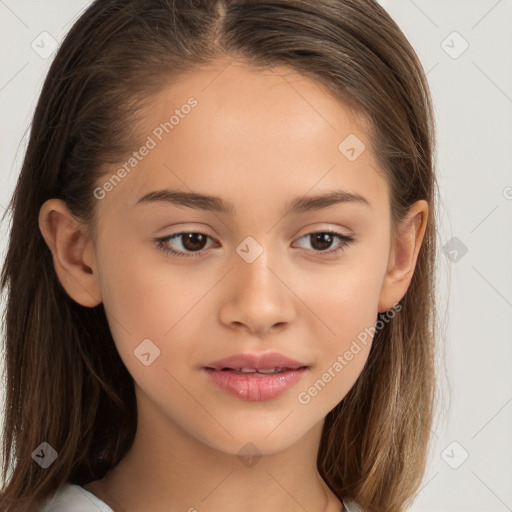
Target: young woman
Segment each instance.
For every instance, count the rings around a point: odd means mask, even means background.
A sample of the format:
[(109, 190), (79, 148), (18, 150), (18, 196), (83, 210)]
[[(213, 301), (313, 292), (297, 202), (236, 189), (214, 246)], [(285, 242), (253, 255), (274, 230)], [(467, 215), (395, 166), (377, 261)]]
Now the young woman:
[(12, 229), (1, 282), (8, 299), (5, 320), (7, 388), (1, 509), (6, 512), (71, 510), (159, 511), (403, 511), (413, 502), (425, 469), (434, 400), (436, 184), (433, 159), (434, 127), (430, 94), (420, 62), (400, 29), (382, 7), (372, 0), (271, 1), (213, 0), (96, 0), (77, 20), (56, 54), (36, 108), (26, 155), (12, 202)]

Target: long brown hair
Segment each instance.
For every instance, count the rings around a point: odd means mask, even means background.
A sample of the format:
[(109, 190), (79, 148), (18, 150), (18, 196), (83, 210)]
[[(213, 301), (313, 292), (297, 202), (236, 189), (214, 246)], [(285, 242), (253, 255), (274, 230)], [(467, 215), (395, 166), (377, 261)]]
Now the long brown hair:
[[(23, 165), (8, 211), (12, 211), (12, 227), (1, 279), (2, 290), (8, 291), (5, 316), (6, 398), (3, 451), (3, 486), (0, 503), (3, 512), (32, 510), (66, 481), (80, 485), (101, 478), (123, 458), (135, 436), (137, 414), (133, 380), (116, 351), (102, 304), (90, 309), (71, 300), (57, 278), (51, 254), (38, 228), (38, 214), (43, 203), (50, 198), (63, 198), (76, 218), (95, 226), (94, 187), (101, 181), (103, 164), (120, 162), (135, 146), (144, 102), (185, 71), (227, 55), (255, 66), (287, 66), (320, 82), (347, 105), (370, 120), (372, 148), (390, 188), (393, 230), (415, 200), (426, 199), (429, 205), (428, 223), (411, 283), (400, 303), (403, 310), (376, 332), (367, 363), (352, 390), (326, 417), (317, 462), (319, 472), (338, 498), (351, 499), (370, 512), (400, 512), (411, 505), (424, 475), (436, 394), (434, 349), (436, 336), (435, 300), (436, 206), (437, 185), (434, 170), (434, 120), (430, 94), (424, 71), (414, 50), (390, 15), (374, 0), (261, 0), (96, 0), (86, 9), (66, 36), (51, 65), (36, 108)], [(33, 461), (33, 452), (45, 441), (59, 453), (57, 458), (46, 470)]]

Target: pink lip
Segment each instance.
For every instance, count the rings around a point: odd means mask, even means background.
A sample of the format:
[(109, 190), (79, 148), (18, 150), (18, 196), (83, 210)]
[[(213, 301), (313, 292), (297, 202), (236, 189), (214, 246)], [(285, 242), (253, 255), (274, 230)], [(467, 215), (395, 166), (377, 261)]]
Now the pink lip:
[[(262, 354), (240, 354), (212, 362), (203, 368), (210, 380), (227, 393), (243, 400), (254, 401), (261, 401), (268, 400), (278, 397), (293, 386), (298, 383), (304, 373), (309, 367), (303, 363), (276, 352), (269, 352)], [(247, 373), (243, 374), (235, 370), (240, 368), (251, 369), (264, 369), (281, 368), (286, 370), (282, 372), (273, 374)]]
[(307, 366), (306, 364), (287, 357), (277, 352), (272, 351), (260, 354), (242, 353), (226, 358), (214, 361), (206, 365), (206, 368), (211, 368), (219, 370), (226, 368), (236, 369), (237, 368), (251, 368), (260, 369), (281, 368), (296, 369)]
[(278, 397), (298, 382), (307, 369), (305, 368), (284, 371), (280, 373), (270, 374), (265, 375), (256, 373), (246, 374), (242, 374), (232, 370), (218, 370), (210, 368), (203, 368), (213, 383), (227, 393), (243, 400), (252, 401), (260, 401), (269, 400)]

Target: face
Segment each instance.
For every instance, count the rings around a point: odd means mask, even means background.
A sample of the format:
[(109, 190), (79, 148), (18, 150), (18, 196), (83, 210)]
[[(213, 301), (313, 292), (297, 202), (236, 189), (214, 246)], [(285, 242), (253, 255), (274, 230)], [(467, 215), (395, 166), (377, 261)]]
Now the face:
[[(163, 418), (211, 447), (233, 454), (250, 441), (263, 453), (271, 453), (291, 445), (318, 424), (342, 400), (355, 383), (365, 364), (372, 344), (368, 332), (376, 323), (383, 282), (390, 255), (389, 191), (373, 157), (366, 128), (345, 106), (313, 81), (286, 68), (256, 69), (237, 63), (224, 63), (192, 72), (151, 100), (141, 133), (142, 146), (134, 148), (134, 159), (109, 168), (96, 190), (99, 225), (94, 247), (94, 266), (112, 334), (121, 357), (135, 381), (137, 392)], [(271, 399), (253, 400), (242, 390), (239, 398), (217, 387), (204, 368), (211, 362), (240, 353), (262, 354), (274, 350), (307, 366), (293, 386)], [(176, 204), (161, 195), (159, 200), (140, 200), (151, 192), (169, 190), (214, 196), (227, 205), (226, 211), (206, 208), (207, 200)], [(296, 200), (337, 192), (361, 195), (365, 200), (353, 200), (286, 210)]]

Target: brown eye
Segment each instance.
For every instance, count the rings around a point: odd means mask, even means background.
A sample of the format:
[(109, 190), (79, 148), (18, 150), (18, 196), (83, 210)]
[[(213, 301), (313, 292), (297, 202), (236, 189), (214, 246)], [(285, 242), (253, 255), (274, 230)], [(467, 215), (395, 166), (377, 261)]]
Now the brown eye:
[[(155, 240), (158, 248), (166, 253), (177, 256), (194, 257), (202, 256), (205, 252), (205, 246), (210, 236), (202, 232), (182, 232), (161, 238)], [(343, 250), (346, 246), (355, 241), (353, 237), (332, 231), (320, 231), (307, 234), (300, 238), (300, 240), (308, 238), (314, 252), (322, 254), (331, 255)], [(182, 245), (176, 249), (170, 244), (176, 240)], [(334, 249), (330, 249), (337, 238), (340, 241)]]
[[(160, 238), (155, 240), (158, 248), (167, 253), (178, 256), (189, 256), (193, 257), (202, 255), (207, 241), (210, 237), (206, 233), (200, 232), (181, 232), (166, 237)], [(173, 248), (171, 242), (177, 243), (174, 240), (178, 240), (178, 249)]]
[[(332, 231), (322, 231), (318, 232), (310, 233), (300, 238), (305, 239), (310, 242), (313, 249), (316, 252), (328, 254), (333, 254), (343, 250), (346, 246), (355, 241), (353, 237)], [(337, 238), (339, 241), (338, 246), (333, 249), (330, 249)]]
[(177, 235), (182, 238), (182, 243), (186, 250), (194, 251), (203, 249), (206, 244), (207, 236), (201, 233), (192, 232), (194, 233), (188, 233)]
[(315, 250), (325, 250), (329, 249), (333, 242), (335, 237), (329, 233), (316, 233), (314, 234), (309, 234), (312, 245)]

